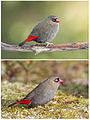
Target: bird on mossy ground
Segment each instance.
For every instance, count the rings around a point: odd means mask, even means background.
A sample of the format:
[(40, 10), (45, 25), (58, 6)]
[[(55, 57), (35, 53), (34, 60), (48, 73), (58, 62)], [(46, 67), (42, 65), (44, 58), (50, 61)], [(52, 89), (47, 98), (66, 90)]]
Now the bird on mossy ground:
[(60, 78), (56, 76), (52, 76), (48, 78), (41, 83), (35, 88), (27, 95), (26, 96), (25, 98), (21, 99), (21, 100), (9, 105), (8, 107), (10, 107), (14, 105), (21, 104), (25, 104), (29, 106), (29, 108), (37, 107), (39, 105), (43, 105), (47, 103), (52, 100), (55, 95), (58, 88), (61, 82), (62, 84), (63, 80), (59, 79)]
[(58, 18), (56, 16), (52, 15), (49, 16), (43, 20), (34, 27), (32, 31), (29, 35), (26, 40), (20, 43), (19, 46), (23, 46), (26, 42), (32, 41), (36, 41), (38, 43), (47, 43), (47, 45), (50, 45), (49, 40), (50, 42), (53, 38), (54, 40), (54, 38), (59, 30), (59, 22), (60, 22)]

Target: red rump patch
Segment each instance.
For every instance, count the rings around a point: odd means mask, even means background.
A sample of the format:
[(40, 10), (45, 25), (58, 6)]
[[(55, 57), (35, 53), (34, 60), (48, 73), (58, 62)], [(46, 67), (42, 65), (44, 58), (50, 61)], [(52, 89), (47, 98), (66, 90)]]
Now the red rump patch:
[(28, 36), (28, 37), (24, 43), (31, 41), (39, 37), (37, 36)]
[(17, 103), (15, 104), (28, 104), (32, 101), (28, 100), (22, 100)]

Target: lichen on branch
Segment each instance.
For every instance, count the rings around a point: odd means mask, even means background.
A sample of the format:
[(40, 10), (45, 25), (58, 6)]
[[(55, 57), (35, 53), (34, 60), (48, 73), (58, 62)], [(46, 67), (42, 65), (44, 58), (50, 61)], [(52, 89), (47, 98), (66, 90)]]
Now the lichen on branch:
[(31, 44), (20, 46), (16, 45), (12, 45), (5, 43), (1, 42), (1, 46), (3, 50), (13, 51), (26, 52), (34, 52), (36, 54), (43, 52), (47, 52), (62, 51), (68, 51), (77, 50), (84, 49), (88, 49), (89, 45), (89, 43), (87, 42), (74, 43), (64, 44), (57, 45), (55, 44), (46, 46), (48, 45), (44, 44)]

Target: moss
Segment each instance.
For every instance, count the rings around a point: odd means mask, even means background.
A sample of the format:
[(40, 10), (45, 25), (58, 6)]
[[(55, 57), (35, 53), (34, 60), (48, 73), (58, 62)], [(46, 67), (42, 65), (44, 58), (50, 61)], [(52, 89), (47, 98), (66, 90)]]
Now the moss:
[(18, 100), (22, 98), (36, 86), (36, 84), (33, 84), (33, 87), (31, 83), (27, 85), (24, 85), (26, 84), (19, 82), (11, 83), (7, 82), (6, 85), (4, 81), (2, 83), (2, 93), (1, 100), (2, 98), (1, 111), (2, 111), (1, 116), (4, 119), (37, 119), (51, 119), (49, 118), (56, 119), (83, 119), (83, 118), (87, 119), (88, 117), (88, 106), (89, 102), (88, 99), (84, 98), (83, 96), (77, 97), (67, 94), (64, 93), (60, 90), (57, 91), (56, 95), (53, 100), (46, 104), (42, 106), (39, 106), (34, 108), (28, 109), (28, 107), (23, 105), (20, 105), (14, 106), (10, 108), (6, 107), (10, 104), (14, 102), (18, 99)]

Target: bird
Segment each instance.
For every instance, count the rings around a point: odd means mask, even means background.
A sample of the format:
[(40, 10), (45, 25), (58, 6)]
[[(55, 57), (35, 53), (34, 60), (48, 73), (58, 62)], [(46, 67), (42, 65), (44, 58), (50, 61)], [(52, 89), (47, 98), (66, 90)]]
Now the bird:
[(53, 75), (54, 76), (51, 76), (46, 79), (42, 82), (28, 94), (27, 94), (25, 98), (24, 98), (19, 101), (14, 102), (14, 103), (9, 105), (8, 107), (10, 107), (14, 105), (20, 104), (24, 104), (28, 105), (29, 108), (33, 108), (38, 106), (39, 105), (43, 105), (47, 103), (53, 99), (60, 84), (61, 83), (64, 81), (62, 80), (58, 77)]
[(54, 40), (54, 38), (59, 30), (59, 24), (60, 20), (55, 16), (53, 15), (52, 15), (48, 16), (48, 17), (44, 19), (35, 26), (32, 31), (29, 35), (26, 40), (20, 43), (19, 46), (23, 46), (26, 42), (33, 41), (37, 42), (38, 43), (47, 43), (47, 45), (50, 45), (49, 40), (50, 42), (53, 38)]

